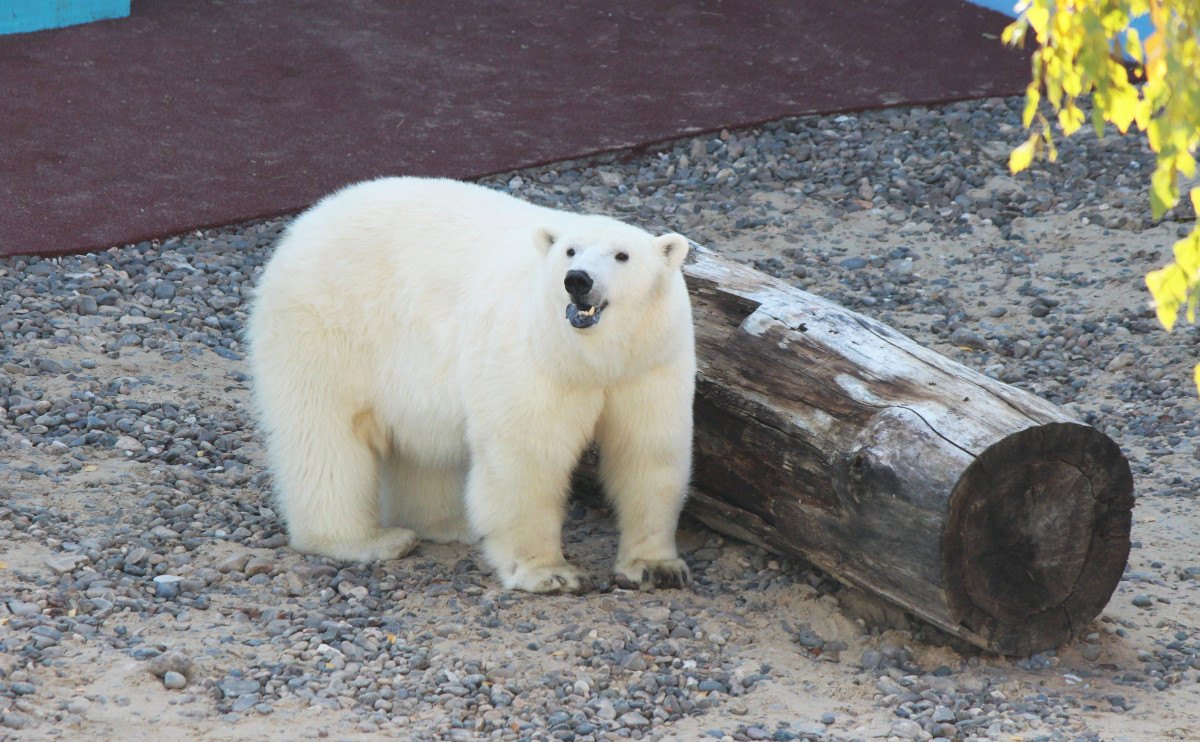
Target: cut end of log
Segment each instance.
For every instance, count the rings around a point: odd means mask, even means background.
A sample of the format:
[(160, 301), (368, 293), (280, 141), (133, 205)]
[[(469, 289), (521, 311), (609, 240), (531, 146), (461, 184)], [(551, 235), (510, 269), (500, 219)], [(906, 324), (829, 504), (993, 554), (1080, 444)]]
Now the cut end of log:
[(1084, 629), (1102, 610), (1121, 578), (1130, 548), (1132, 479), (1128, 463), (1113, 440), (1089, 426), (1072, 423), (1053, 423), (1022, 430), (991, 445), (967, 469), (952, 491), (943, 547), (943, 573), (950, 610), (964, 635), (973, 635), (979, 645), (1007, 655), (1027, 655), (1053, 648)]

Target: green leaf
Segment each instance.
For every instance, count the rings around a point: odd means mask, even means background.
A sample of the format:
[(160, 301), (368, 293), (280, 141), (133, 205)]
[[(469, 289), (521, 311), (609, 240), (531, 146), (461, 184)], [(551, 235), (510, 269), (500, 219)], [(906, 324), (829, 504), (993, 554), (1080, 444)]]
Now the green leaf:
[(1100, 106), (1097, 105), (1092, 108), (1091, 118), (1092, 116), (1092, 122), (1095, 133), (1098, 138), (1103, 138), (1105, 126), (1105, 118)]

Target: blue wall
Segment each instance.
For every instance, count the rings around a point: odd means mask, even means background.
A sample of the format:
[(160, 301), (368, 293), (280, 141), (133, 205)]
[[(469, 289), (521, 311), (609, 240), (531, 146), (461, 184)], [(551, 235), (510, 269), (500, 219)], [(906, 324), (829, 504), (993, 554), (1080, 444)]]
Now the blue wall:
[[(1018, 0), (967, 0), (971, 3), (991, 9), (1012, 17), (1016, 17), (1014, 10)], [(1154, 31), (1153, 26), (1148, 16), (1141, 16), (1134, 19), (1131, 25), (1138, 33), (1143, 42)]]
[(130, 0), (0, 0), (0, 34), (20, 33), (72, 25), (107, 19), (125, 17), (130, 14)]

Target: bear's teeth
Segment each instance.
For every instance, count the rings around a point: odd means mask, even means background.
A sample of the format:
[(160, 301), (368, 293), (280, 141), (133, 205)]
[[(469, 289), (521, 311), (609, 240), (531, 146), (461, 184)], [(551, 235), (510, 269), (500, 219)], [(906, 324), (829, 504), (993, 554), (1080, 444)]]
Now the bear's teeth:
[(586, 310), (578, 312), (580, 316), (589, 317), (595, 314), (596, 310), (596, 306), (592, 305)]

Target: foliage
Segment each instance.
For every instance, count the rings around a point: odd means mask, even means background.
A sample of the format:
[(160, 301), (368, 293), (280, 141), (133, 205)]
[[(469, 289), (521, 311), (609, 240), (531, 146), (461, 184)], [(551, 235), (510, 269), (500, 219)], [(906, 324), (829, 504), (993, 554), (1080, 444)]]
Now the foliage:
[[(1092, 123), (1098, 135), (1103, 135), (1106, 120), (1124, 134), (1133, 123), (1145, 133), (1158, 161), (1149, 186), (1152, 212), (1157, 219), (1180, 201), (1180, 179), (1196, 177), (1195, 155), (1200, 139), (1200, 3), (1195, 0), (1022, 0), (1017, 7), (1020, 17), (1005, 30), (1002, 39), (1009, 44), (1022, 44), (1031, 28), (1040, 47), (1034, 52), (1032, 81), (1027, 88), (1023, 122), (1028, 129), (1037, 122), (1028, 139), (1011, 153), (1009, 164), (1014, 173), (1024, 169), (1039, 155), (1056, 160), (1051, 124), (1039, 110), (1043, 92), (1065, 136), (1069, 136), (1083, 125), (1085, 117), (1077, 102), (1081, 96), (1092, 93)], [(1189, 322), (1193, 322), (1200, 293), (1200, 229), (1196, 227), (1173, 247), (1175, 261), (1145, 276), (1160, 322), (1170, 331), (1184, 305)], [(1154, 30), (1145, 41), (1129, 26), (1132, 18), (1148, 14)], [(1190, 188), (1191, 204), (1200, 215), (1200, 184)], [(1123, 55), (1133, 65), (1133, 82), (1121, 60)], [(1196, 382), (1200, 389), (1200, 365), (1196, 366)]]

